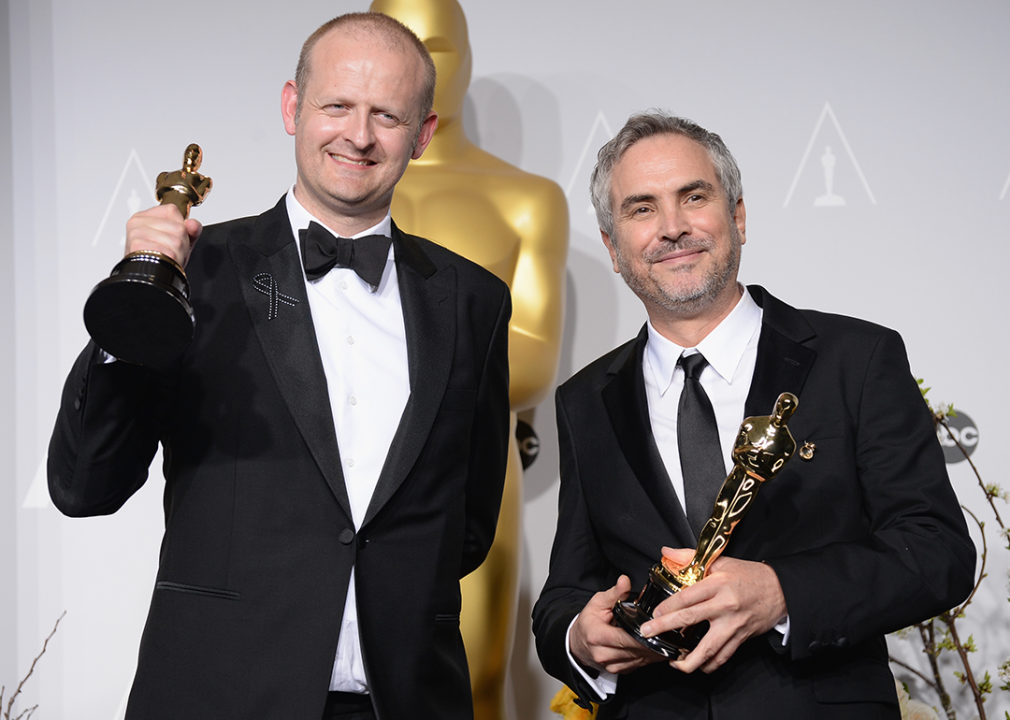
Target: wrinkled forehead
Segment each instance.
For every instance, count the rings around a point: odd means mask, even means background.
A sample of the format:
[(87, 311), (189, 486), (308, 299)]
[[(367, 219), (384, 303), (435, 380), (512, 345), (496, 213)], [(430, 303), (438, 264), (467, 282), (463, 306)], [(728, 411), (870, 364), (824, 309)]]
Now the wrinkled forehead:
[(613, 165), (611, 192), (613, 199), (633, 188), (641, 186), (669, 187), (678, 188), (705, 182), (722, 192), (716, 167), (708, 150), (695, 140), (679, 134), (665, 133), (642, 138), (628, 147)]

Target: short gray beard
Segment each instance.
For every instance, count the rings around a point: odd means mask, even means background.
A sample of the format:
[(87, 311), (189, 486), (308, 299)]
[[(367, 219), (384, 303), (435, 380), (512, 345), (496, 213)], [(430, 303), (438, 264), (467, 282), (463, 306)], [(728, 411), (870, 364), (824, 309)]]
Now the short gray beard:
[[(731, 249), (728, 261), (724, 266), (712, 268), (696, 288), (673, 295), (658, 282), (646, 283), (647, 279), (635, 274), (623, 253), (619, 239), (615, 237), (614, 248), (620, 274), (628, 286), (638, 296), (672, 313), (680, 315), (694, 315), (708, 308), (730, 283), (734, 283), (739, 268), (741, 253), (741, 236), (735, 224), (731, 222)], [(646, 255), (643, 260), (650, 265), (676, 250), (712, 247), (710, 242), (684, 236), (675, 241), (665, 241), (660, 248)]]

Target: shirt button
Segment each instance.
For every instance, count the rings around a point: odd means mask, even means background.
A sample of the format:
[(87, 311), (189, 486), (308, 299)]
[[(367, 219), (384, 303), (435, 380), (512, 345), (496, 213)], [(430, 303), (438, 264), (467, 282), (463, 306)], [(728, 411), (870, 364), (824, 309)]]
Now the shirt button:
[(349, 345), (353, 345), (355, 342), (353, 336), (347, 336), (346, 341)]
[(355, 464), (355, 462), (353, 458), (348, 458), (346, 462), (347, 466), (351, 468), (353, 468)]
[(348, 283), (344, 280), (340, 282), (340, 287), (345, 290), (348, 288)]
[(356, 397), (352, 396), (349, 399), (349, 404), (353, 406), (357, 405), (357, 401)]

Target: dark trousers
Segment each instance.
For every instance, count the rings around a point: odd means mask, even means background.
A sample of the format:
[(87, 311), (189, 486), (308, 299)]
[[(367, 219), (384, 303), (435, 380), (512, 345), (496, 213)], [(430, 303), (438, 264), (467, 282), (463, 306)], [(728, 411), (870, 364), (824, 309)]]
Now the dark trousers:
[(370, 696), (344, 692), (330, 691), (328, 696), (322, 720), (372, 720), (376, 719)]

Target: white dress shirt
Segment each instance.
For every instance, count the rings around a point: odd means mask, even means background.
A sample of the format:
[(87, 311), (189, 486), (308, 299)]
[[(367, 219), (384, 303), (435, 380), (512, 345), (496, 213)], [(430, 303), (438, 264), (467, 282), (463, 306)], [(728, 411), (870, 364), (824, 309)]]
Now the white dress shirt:
[[(335, 267), (322, 278), (306, 282), (308, 300), (326, 380), (344, 478), (356, 531), (360, 528), (410, 393), (405, 329), (392, 245), (380, 283), (375, 292), (351, 269)], [(358, 634), (354, 572), (352, 568), (329, 690), (368, 693)], [(294, 187), (287, 193), (286, 204), (291, 226), (300, 251), (300, 230), (307, 228), (311, 220), (326, 225), (308, 212), (295, 198)], [(391, 237), (391, 221), (389, 212), (379, 224), (352, 237), (378, 234)], [(306, 388), (305, 392), (317, 392), (316, 388)]]
[[(680, 462), (677, 432), (677, 413), (686, 374), (677, 362), (681, 356), (700, 352), (709, 363), (702, 371), (700, 382), (713, 405), (721, 447), (727, 474), (732, 466), (730, 457), (744, 414), (744, 407), (754, 373), (763, 312), (750, 295), (746, 288), (742, 288), (742, 295), (730, 314), (694, 348), (684, 348), (664, 337), (649, 322), (647, 343), (643, 357), (643, 372), (651, 427), (661, 457), (681, 506), (685, 508), (683, 475)], [(569, 657), (573, 665), (603, 698), (616, 691), (617, 676), (602, 670), (596, 679), (589, 677), (571, 656), (569, 643)], [(784, 632), (787, 626), (781, 624), (775, 628)]]
[(677, 412), (686, 374), (678, 364), (680, 356), (700, 352), (708, 362), (701, 375), (700, 382), (712, 404), (716, 419), (722, 454), (727, 474), (732, 466), (730, 457), (744, 414), (744, 405), (749, 392), (755, 366), (762, 315), (762, 311), (744, 288), (742, 296), (730, 314), (694, 348), (684, 348), (665, 338), (649, 322), (648, 340), (643, 358), (643, 372), (653, 435), (676, 494), (684, 508), (684, 481), (680, 462), (677, 432)]

